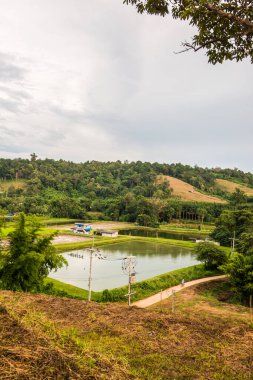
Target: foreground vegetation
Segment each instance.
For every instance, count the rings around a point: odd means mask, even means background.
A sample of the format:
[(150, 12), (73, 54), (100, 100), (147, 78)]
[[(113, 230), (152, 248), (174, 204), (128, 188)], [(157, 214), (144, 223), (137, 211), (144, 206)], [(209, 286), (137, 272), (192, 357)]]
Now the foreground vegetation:
[(192, 380), (199, 379), (226, 380), (231, 379), (248, 380), (252, 378), (253, 359), (251, 350), (253, 329), (252, 320), (247, 308), (234, 306), (219, 301), (214, 295), (210, 295), (210, 287), (203, 286), (186, 289), (175, 296), (175, 314), (172, 314), (171, 298), (148, 310), (127, 307), (123, 305), (91, 303), (43, 295), (33, 295), (26, 293), (0, 292), (0, 321), (1, 328), (0, 371), (2, 380), (33, 379), (37, 380), (74, 379), (99, 379), (131, 380), (136, 379), (150, 380), (187, 379)]

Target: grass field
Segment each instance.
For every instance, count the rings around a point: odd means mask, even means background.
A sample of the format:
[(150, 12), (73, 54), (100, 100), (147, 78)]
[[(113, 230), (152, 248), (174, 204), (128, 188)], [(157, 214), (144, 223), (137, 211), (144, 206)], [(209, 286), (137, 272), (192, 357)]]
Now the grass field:
[(234, 182), (222, 179), (216, 179), (216, 187), (220, 189), (229, 193), (233, 193), (234, 192), (236, 188), (238, 188), (246, 193), (246, 195), (252, 197), (253, 195), (253, 188), (250, 188), (244, 185), (241, 185)]
[(102, 304), (42, 295), (37, 295), (4, 291), (0, 292), (0, 324), (1, 328), (0, 367), (1, 379), (6, 380), (28, 379), (33, 380), (77, 379), (104, 380), (110, 379), (119, 380), (197, 380), (251, 380), (253, 375), (253, 357), (252, 352), (253, 330), (253, 322), (248, 309), (244, 307), (227, 304), (210, 295), (210, 289), (202, 286), (186, 289), (177, 294), (175, 300), (175, 313), (172, 314), (171, 298), (149, 309), (128, 308), (124, 305), (114, 304)]
[(158, 228), (147, 227), (141, 226), (137, 226), (133, 224), (128, 226), (127, 228), (123, 227), (118, 228), (120, 234), (120, 230), (131, 229), (136, 230), (150, 230), (160, 232), (168, 232), (188, 235), (189, 234), (200, 234), (207, 235), (211, 233), (214, 230), (215, 226), (210, 224), (205, 224), (203, 225), (201, 230), (199, 230), (198, 225), (200, 224), (190, 224), (182, 223), (178, 222), (178, 223), (174, 222), (176, 223), (165, 224), (161, 224)]
[[(151, 238), (132, 236), (122, 236), (124, 235), (113, 238), (95, 237), (95, 246), (98, 247), (105, 245), (109, 245), (117, 243), (125, 242), (131, 240), (135, 240), (147, 242), (157, 243), (161, 244), (170, 245), (186, 248), (193, 249), (196, 243), (180, 240), (160, 238)], [(93, 243), (90, 239), (90, 241), (83, 241), (83, 242), (59, 244), (55, 245), (56, 248), (59, 253), (68, 251), (73, 250), (83, 249), (92, 247)]]
[(168, 179), (170, 187), (173, 189), (172, 196), (178, 197), (186, 201), (204, 202), (213, 203), (227, 203), (226, 201), (216, 197), (210, 195), (204, 194), (203, 194), (198, 191), (191, 185), (183, 181), (173, 177), (161, 175), (157, 177), (157, 183), (160, 183)]

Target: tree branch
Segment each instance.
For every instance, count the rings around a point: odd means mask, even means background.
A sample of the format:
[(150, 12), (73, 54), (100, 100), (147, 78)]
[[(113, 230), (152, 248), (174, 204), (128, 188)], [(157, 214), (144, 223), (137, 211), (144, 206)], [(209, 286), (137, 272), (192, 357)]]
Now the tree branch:
[(253, 23), (247, 19), (243, 19), (231, 13), (231, 14), (224, 11), (221, 8), (214, 5), (210, 3), (207, 3), (205, 6), (209, 11), (218, 15), (229, 20), (231, 20), (242, 26), (243, 26), (247, 28), (247, 34), (253, 33)]

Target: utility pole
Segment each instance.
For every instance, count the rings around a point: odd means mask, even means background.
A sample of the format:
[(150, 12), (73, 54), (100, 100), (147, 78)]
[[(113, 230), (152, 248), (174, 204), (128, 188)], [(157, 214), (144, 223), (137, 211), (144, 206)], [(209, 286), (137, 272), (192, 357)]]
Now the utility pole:
[(134, 256), (129, 256), (125, 258), (123, 258), (122, 263), (122, 269), (124, 273), (128, 276), (128, 292), (125, 296), (129, 297), (128, 298), (128, 305), (130, 308), (131, 304), (131, 295), (135, 294), (135, 291), (133, 294), (131, 291), (131, 284), (135, 282), (135, 277), (136, 273), (135, 271), (136, 261), (136, 257)]
[(87, 249), (88, 252), (89, 250), (90, 255), (89, 270), (88, 287), (88, 300), (90, 303), (91, 299), (91, 292), (92, 274), (92, 265), (93, 255), (99, 259), (106, 259), (101, 253), (100, 255), (100, 250), (94, 247), (94, 234), (93, 237), (93, 241), (92, 248)]
[(91, 299), (91, 285), (92, 277), (91, 279), (92, 271), (92, 263), (94, 248), (90, 248), (92, 249), (89, 249), (90, 255), (90, 261), (89, 270), (88, 287), (88, 300), (90, 303)]
[(230, 241), (231, 239), (231, 259), (233, 257), (235, 248), (235, 241), (239, 239), (236, 239), (235, 236), (235, 232), (234, 230), (234, 234), (233, 238), (229, 238)]

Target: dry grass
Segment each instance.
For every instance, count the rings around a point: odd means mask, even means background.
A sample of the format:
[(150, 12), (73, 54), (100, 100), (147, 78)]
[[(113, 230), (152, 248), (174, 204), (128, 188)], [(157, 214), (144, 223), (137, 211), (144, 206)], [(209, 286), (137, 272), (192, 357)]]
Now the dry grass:
[(72, 378), (79, 379), (83, 378), (78, 373), (78, 367), (72, 357), (62, 351), (58, 348), (52, 346), (48, 340), (44, 338), (39, 334), (35, 334), (30, 330), (26, 329), (18, 320), (10, 315), (4, 307), (0, 308), (0, 331), (1, 335), (0, 348), (0, 373), (1, 380), (27, 380), (34, 379), (38, 380), (47, 379), (68, 379)]
[(112, 380), (139, 379), (152, 380), (185, 379), (190, 380), (211, 379), (240, 379), (251, 380), (253, 375), (252, 368), (253, 328), (251, 319), (246, 308), (239, 308), (219, 303), (214, 305), (198, 293), (196, 289), (191, 288), (176, 296), (176, 313), (172, 316), (170, 300), (166, 301), (152, 309), (145, 310), (134, 307), (129, 309), (125, 306), (114, 304), (98, 304), (75, 300), (51, 297), (42, 295), (17, 294), (10, 292), (1, 292), (3, 326), (2, 331), (2, 346), (0, 366), (0, 373), (7, 374), (2, 379), (107, 379)]
[(22, 189), (26, 188), (26, 183), (24, 181), (20, 180), (15, 181), (17, 180), (4, 181), (0, 180), (0, 191), (8, 191), (12, 186), (15, 189)]
[(227, 192), (232, 193), (234, 192), (236, 188), (238, 188), (246, 193), (247, 196), (253, 196), (253, 189), (243, 185), (238, 184), (234, 182), (222, 179), (217, 179), (216, 182), (216, 187), (217, 187), (222, 190)]
[(210, 195), (203, 194), (198, 191), (191, 185), (183, 181), (173, 177), (161, 175), (157, 177), (157, 183), (160, 183), (167, 180), (169, 181), (169, 184), (173, 191), (172, 195), (180, 198), (187, 201), (205, 202), (212, 203), (226, 203), (226, 201)]

